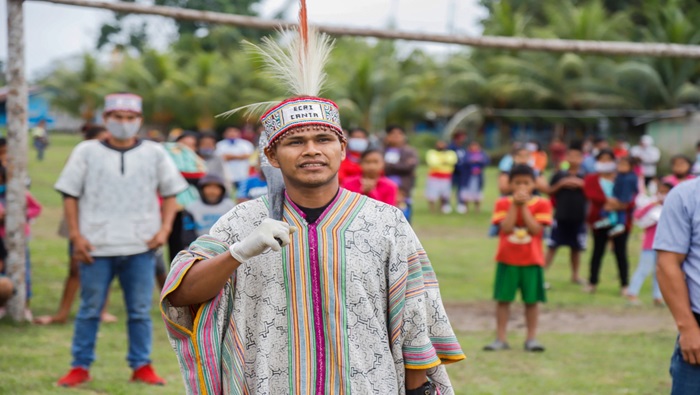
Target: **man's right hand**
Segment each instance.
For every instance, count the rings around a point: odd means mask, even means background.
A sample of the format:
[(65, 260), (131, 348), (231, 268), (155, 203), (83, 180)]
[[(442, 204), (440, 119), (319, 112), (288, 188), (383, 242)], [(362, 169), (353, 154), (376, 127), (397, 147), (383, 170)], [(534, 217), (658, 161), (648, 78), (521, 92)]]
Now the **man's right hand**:
[(700, 326), (694, 326), (694, 327), (680, 333), (679, 344), (683, 358), (688, 363), (694, 365), (700, 365)]
[(90, 242), (82, 236), (79, 236), (71, 240), (73, 247), (73, 258), (79, 262), (87, 264), (92, 264), (94, 261), (93, 256), (92, 258), (91, 253), (94, 249)]
[(240, 263), (244, 263), (250, 259), (263, 253), (269, 249), (279, 252), (282, 248), (290, 243), (290, 235), (296, 231), (296, 227), (291, 227), (285, 222), (275, 220), (267, 218), (248, 236), (241, 241), (231, 246), (229, 250), (234, 259)]

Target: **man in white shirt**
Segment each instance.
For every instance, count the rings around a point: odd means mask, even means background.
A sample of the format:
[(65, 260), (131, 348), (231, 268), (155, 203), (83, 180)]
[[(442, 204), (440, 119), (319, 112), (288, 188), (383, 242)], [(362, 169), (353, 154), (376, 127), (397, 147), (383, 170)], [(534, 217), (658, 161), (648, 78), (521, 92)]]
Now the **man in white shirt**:
[(657, 167), (661, 154), (659, 149), (654, 144), (653, 138), (648, 135), (641, 136), (640, 144), (633, 147), (630, 151), (631, 156), (640, 160), (642, 171), (645, 181), (645, 185), (648, 185), (651, 180), (657, 176)]
[[(89, 369), (95, 358), (94, 351), (101, 314), (112, 278), (118, 277), (123, 291), (128, 317), (127, 325), (129, 338), (128, 362), (133, 371), (131, 380), (153, 385), (161, 385), (165, 383), (151, 367), (152, 325), (150, 314), (152, 296), (155, 280), (155, 263), (154, 250), (163, 245), (168, 239), (176, 209), (175, 195), (185, 190), (188, 185), (163, 147), (155, 142), (139, 140), (136, 136), (142, 123), (142, 102), (140, 96), (119, 93), (106, 96), (103, 118), (111, 136), (105, 141), (84, 141), (75, 147), (55, 186), (64, 197), (64, 209), (75, 258), (80, 264), (81, 303), (76, 319), (72, 348), (72, 370), (57, 382), (59, 386), (72, 387), (90, 380)], [(158, 195), (163, 196), (162, 209), (159, 204)]]
[(216, 144), (216, 154), (220, 156), (226, 161), (233, 186), (237, 189), (242, 181), (246, 180), (249, 176), (250, 166), (250, 159), (256, 150), (253, 144), (248, 141), (241, 138), (241, 130), (235, 127), (228, 127), (224, 133), (224, 139)]

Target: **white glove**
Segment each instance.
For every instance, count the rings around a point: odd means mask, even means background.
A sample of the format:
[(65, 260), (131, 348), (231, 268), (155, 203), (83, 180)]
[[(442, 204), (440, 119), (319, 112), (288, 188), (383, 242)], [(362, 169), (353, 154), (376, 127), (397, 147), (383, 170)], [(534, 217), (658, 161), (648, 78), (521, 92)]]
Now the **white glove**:
[(232, 245), (229, 249), (231, 256), (239, 262), (244, 263), (250, 259), (263, 253), (270, 249), (274, 251), (280, 251), (282, 247), (287, 246), (290, 242), (290, 235), (296, 231), (296, 227), (290, 227), (288, 223), (267, 218), (249, 235), (241, 241)]

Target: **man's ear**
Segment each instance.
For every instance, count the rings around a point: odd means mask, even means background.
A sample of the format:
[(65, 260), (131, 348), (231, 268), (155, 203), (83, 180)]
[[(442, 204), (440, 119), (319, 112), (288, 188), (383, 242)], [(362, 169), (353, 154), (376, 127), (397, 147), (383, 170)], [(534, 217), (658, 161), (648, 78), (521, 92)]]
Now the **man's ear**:
[(345, 160), (346, 159), (347, 151), (347, 142), (345, 142), (341, 140), (340, 142), (341, 146), (341, 161)]
[(275, 147), (265, 150), (264, 149), (264, 154), (267, 157), (269, 162), (272, 166), (276, 168), (280, 168), (279, 162), (277, 159), (276, 152), (277, 148), (275, 145)]

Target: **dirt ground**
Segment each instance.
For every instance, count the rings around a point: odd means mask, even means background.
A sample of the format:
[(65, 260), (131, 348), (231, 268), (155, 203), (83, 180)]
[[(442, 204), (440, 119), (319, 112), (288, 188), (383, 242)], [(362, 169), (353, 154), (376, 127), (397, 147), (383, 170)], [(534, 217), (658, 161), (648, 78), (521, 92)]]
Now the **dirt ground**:
[[(584, 308), (561, 308), (549, 306), (543, 306), (540, 311), (539, 332), (570, 333), (629, 333), (671, 331), (676, 331), (674, 322), (670, 313), (666, 308), (634, 307), (622, 307), (618, 309)], [(453, 328), (458, 331), (487, 331), (495, 329), (494, 302), (475, 302), (473, 303), (449, 303), (445, 304)], [(525, 328), (522, 304), (513, 304), (509, 325), (510, 329)]]

